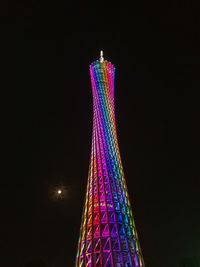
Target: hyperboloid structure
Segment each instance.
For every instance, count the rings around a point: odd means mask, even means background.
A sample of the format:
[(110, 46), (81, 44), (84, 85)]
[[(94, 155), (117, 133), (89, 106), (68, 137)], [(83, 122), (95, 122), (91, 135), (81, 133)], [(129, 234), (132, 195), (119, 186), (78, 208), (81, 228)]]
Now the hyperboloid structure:
[(75, 267), (145, 267), (134, 222), (126, 184), (120, 155), (117, 137), (114, 106), (114, 81), (115, 69), (112, 63), (104, 60), (102, 51), (101, 50), (100, 59), (94, 62), (90, 66), (90, 73), (93, 97), (93, 121), (92, 144), (91, 155), (88, 178), (87, 191), (85, 200), (83, 213)]

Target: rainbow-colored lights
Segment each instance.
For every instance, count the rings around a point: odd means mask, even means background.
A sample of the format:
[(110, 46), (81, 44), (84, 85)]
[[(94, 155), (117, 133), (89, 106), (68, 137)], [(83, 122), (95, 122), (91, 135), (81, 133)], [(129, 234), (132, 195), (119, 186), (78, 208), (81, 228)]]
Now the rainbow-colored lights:
[(92, 86), (93, 100), (93, 126), (92, 145), (87, 188), (81, 228), (75, 267), (144, 267), (144, 263), (133, 218), (121, 161), (117, 138), (114, 107), (114, 81), (115, 67), (109, 62), (101, 58), (90, 65), (90, 73)]

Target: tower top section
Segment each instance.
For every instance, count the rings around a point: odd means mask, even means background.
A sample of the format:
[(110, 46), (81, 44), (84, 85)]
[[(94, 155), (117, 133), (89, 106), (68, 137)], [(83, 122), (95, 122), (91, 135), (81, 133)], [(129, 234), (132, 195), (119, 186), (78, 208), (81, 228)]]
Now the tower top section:
[(100, 62), (102, 63), (104, 61), (103, 52), (101, 49), (100, 54)]
[(99, 59), (96, 60), (90, 64), (90, 69), (93, 68), (102, 69), (100, 68), (105, 67), (107, 68), (108, 66), (109, 70), (111, 67), (114, 71), (115, 69), (115, 68), (113, 64), (109, 61), (108, 62), (105, 58), (104, 60), (103, 51), (103, 50), (100, 51), (100, 55)]

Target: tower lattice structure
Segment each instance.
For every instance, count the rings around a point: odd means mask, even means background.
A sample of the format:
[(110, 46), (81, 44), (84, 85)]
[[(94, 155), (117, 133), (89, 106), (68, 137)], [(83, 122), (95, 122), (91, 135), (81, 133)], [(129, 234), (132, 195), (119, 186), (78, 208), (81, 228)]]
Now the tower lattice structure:
[(126, 184), (120, 155), (117, 137), (114, 104), (114, 83), (115, 69), (114, 65), (103, 58), (103, 54), (101, 51), (101, 58), (90, 65), (90, 74), (92, 87), (93, 101), (93, 124), (92, 141), (91, 156), (89, 168), (87, 189), (83, 213), (75, 267), (145, 267), (134, 222)]

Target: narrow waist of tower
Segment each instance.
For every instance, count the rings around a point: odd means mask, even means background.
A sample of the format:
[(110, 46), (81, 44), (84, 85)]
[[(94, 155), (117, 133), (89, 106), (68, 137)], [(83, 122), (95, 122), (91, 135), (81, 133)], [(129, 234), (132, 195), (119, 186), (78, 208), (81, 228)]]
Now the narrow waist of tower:
[(97, 131), (96, 132), (97, 138), (100, 139), (104, 138), (104, 142), (110, 158), (111, 162), (115, 165), (121, 165), (121, 162), (119, 150), (117, 138), (116, 126), (114, 108), (114, 70), (115, 72), (114, 66), (110, 63), (105, 60), (102, 64), (98, 61), (90, 65), (90, 70), (92, 86), (93, 94), (93, 113), (95, 125), (99, 125), (98, 129), (93, 128), (93, 132)]

